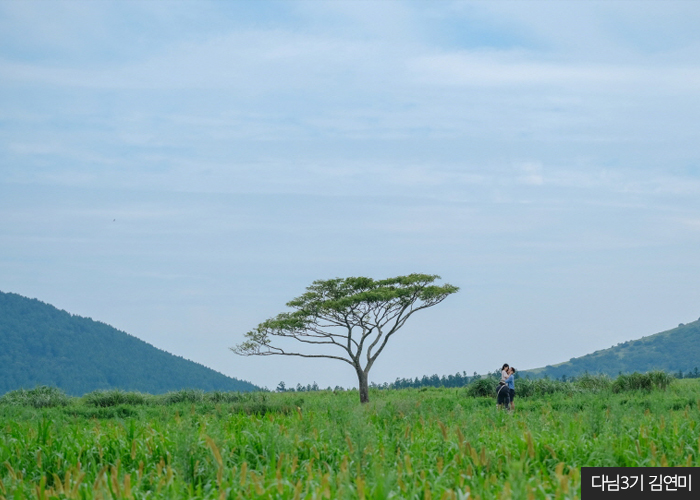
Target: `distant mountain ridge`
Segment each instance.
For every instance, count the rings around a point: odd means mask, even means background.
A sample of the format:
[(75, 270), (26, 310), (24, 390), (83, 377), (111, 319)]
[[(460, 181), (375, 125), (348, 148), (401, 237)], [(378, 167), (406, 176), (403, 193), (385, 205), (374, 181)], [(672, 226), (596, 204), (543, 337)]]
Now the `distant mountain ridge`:
[(616, 376), (620, 373), (643, 372), (657, 369), (673, 373), (681, 372), (686, 373), (700, 367), (700, 319), (691, 323), (681, 324), (675, 328), (655, 334), (619, 344), (610, 348), (601, 350), (558, 364), (521, 372), (522, 376), (547, 376), (551, 378), (572, 377), (579, 376), (586, 372), (593, 374), (598, 373)]
[(35, 299), (30, 299), (16, 294), (0, 292), (0, 394), (19, 388), (31, 388), (37, 385), (49, 385), (58, 387), (71, 395), (79, 395), (96, 390), (116, 388), (155, 394), (187, 388), (200, 389), (208, 391), (252, 391), (260, 389), (251, 383), (227, 376), (202, 365), (171, 354), (104, 323), (71, 314)]

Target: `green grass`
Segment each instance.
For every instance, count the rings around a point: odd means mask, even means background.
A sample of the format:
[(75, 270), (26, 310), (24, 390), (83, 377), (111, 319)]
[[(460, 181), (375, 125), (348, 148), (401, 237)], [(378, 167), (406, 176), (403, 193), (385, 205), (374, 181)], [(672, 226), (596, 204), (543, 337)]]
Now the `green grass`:
[(87, 395), (52, 407), (40, 407), (18, 400), (0, 399), (0, 498), (163, 498), (376, 499), (395, 498), (418, 499), (572, 499), (580, 497), (580, 466), (700, 466), (700, 380), (679, 380), (664, 389), (613, 391), (612, 384), (588, 382), (592, 389), (578, 387), (516, 399), (516, 412), (498, 411), (493, 397), (471, 397), (468, 389), (371, 391), (371, 403), (360, 406), (356, 391), (269, 394), (195, 393), (129, 399), (128, 393)]

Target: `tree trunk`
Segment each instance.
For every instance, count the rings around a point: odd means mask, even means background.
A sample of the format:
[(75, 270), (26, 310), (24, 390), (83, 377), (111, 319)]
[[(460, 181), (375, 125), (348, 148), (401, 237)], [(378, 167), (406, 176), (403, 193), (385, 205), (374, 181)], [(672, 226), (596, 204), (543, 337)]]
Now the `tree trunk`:
[(368, 377), (368, 376), (362, 369), (357, 369), (357, 371), (359, 386), (360, 402), (365, 403), (369, 402)]

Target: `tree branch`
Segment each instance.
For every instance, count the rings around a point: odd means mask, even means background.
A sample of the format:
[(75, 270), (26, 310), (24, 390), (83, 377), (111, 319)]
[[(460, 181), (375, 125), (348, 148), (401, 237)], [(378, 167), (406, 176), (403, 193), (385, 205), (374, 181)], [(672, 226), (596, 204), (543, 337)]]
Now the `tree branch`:
[(339, 356), (316, 354), (306, 354), (294, 352), (285, 352), (283, 349), (267, 345), (267, 349), (273, 349), (278, 352), (267, 351), (249, 352), (247, 353), (241, 352), (232, 347), (231, 350), (237, 354), (245, 356), (251, 356), (255, 355), (264, 356), (278, 355), (303, 357), (308, 358), (323, 358), (341, 360), (355, 367), (355, 364), (351, 361), (345, 358)]

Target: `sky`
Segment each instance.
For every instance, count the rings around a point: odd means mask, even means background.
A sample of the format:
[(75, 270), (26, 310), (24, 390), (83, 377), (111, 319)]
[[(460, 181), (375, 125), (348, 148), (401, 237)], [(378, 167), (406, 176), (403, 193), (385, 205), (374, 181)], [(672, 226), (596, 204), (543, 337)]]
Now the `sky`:
[(230, 351), (255, 325), (281, 312), (315, 280), (351, 276), (383, 278), (414, 273), (436, 274), (461, 289), (441, 304), (415, 314), (395, 336), (370, 372), (370, 382), (391, 382), (400, 377), (493, 371), (506, 362), (522, 370), (553, 364), (699, 319), (700, 311), (700, 3), (692, 1), (348, 1), (66, 1), (0, 0), (0, 290), (24, 295), (109, 324), (172, 353), (271, 389), (280, 382), (351, 387), (357, 383), (351, 367), (339, 361), (273, 357), (238, 357)]

